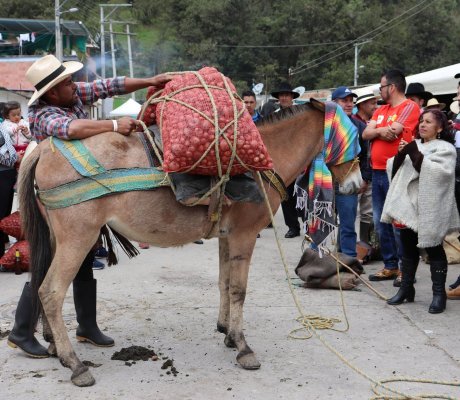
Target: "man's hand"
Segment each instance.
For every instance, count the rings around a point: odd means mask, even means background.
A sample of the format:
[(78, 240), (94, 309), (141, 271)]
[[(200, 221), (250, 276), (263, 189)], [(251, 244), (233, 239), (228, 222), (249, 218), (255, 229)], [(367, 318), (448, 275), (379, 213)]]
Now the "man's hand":
[(117, 132), (121, 134), (126, 136), (130, 135), (131, 132), (135, 131), (137, 127), (139, 124), (139, 122), (129, 117), (123, 117), (117, 120), (118, 125)]
[(155, 77), (148, 78), (149, 82), (149, 86), (154, 86), (160, 89), (164, 87), (166, 83), (170, 81), (172, 78), (172, 76), (165, 74), (161, 74), (154, 76)]
[(380, 135), (381, 139), (389, 142), (394, 141), (398, 136), (397, 132), (396, 131), (393, 127), (389, 126), (381, 130)]

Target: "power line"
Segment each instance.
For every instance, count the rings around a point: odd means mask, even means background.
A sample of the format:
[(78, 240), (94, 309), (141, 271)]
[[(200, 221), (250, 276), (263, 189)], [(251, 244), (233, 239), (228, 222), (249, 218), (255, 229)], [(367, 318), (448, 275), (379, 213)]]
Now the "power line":
[(314, 43), (306, 44), (284, 45), (216, 45), (216, 47), (233, 48), (275, 48), (296, 47), (306, 47), (321, 46), (338, 44), (347, 43), (351, 43), (354, 41), (350, 40), (348, 41), (340, 41), (332, 42)]
[[(350, 48), (337, 54), (334, 54), (338, 51), (349, 46), (349, 44), (358, 42), (364, 40), (371, 40), (396, 25), (412, 17), (422, 11), (430, 5), (430, 2), (424, 7), (418, 10), (417, 11), (387, 28), (382, 30), (382, 28), (394, 21), (398, 20), (416, 8), (419, 7), (429, 0), (423, 0), (414, 6), (405, 11), (401, 14), (394, 18), (386, 22), (382, 25), (360, 36), (347, 44), (341, 46), (319, 57), (300, 66), (291, 69), (291, 75), (295, 75), (308, 69), (313, 68), (325, 62), (335, 58), (353, 49)], [(369, 38), (368, 36), (377, 31), (377, 34)], [(327, 57), (332, 54), (334, 56)]]

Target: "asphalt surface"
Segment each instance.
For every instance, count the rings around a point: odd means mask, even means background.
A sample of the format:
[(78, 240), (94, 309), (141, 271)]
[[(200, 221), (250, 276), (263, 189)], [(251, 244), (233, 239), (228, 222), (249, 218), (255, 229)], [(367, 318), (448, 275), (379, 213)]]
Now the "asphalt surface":
[[(167, 249), (149, 248), (131, 261), (122, 254), (120, 265), (94, 272), (98, 282), (99, 326), (117, 342), (113, 348), (98, 348), (75, 340), (76, 323), (71, 288), (66, 298), (63, 313), (74, 349), (80, 358), (99, 366), (90, 368), (97, 384), (88, 388), (76, 388), (70, 381), (71, 371), (62, 367), (56, 358), (30, 359), (19, 350), (8, 347), (6, 338), (0, 339), (0, 399), (259, 399), (368, 399), (372, 397), (371, 382), (356, 372), (316, 338), (297, 340), (289, 337), (290, 332), (300, 326), (295, 319), (299, 315), (290, 291), (274, 237), (274, 229), (264, 229), (257, 241), (250, 272), (245, 308), (245, 333), (248, 343), (256, 353), (263, 367), (256, 371), (246, 371), (237, 365), (235, 351), (226, 347), (223, 342), (224, 336), (216, 331), (219, 298), (218, 287), (218, 239), (207, 240), (203, 245), (190, 244), (181, 248)], [(327, 330), (320, 331), (321, 336), (356, 368), (375, 380), (402, 376), (445, 381), (460, 380), (460, 301), (448, 301), (447, 311), (436, 316), (427, 312), (431, 299), (431, 285), (428, 266), (422, 263), (417, 274), (415, 302), (394, 307), (388, 305), (362, 284), (359, 290), (343, 292), (345, 308), (350, 327), (346, 332)], [(301, 255), (302, 238), (284, 239), (285, 227), (279, 212), (276, 217), (279, 234), (289, 267), (295, 293), (305, 313), (341, 319), (334, 327), (341, 330), (346, 326), (340, 291), (304, 289), (293, 271)], [(15, 308), (27, 274), (0, 273), (0, 328), (2, 332), (12, 328)], [(133, 345), (152, 348), (160, 357), (158, 361), (139, 361), (130, 365), (110, 359), (114, 352)], [(410, 394), (435, 392), (460, 399), (460, 387), (393, 382), (392, 386)], [(392, 296), (396, 290), (390, 281), (374, 283), (375, 288), (387, 296)], [(176, 376), (161, 368), (166, 359), (171, 359), (178, 372)], [(460, 265), (449, 267), (448, 282), (453, 282), (460, 273)], [(365, 266), (364, 278), (381, 267), (381, 263), (375, 262)]]

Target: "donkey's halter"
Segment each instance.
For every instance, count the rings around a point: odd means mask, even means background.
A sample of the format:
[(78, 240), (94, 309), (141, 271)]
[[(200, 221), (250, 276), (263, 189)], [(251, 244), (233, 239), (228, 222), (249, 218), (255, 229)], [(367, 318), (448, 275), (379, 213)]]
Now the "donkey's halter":
[(333, 175), (339, 184), (342, 184), (345, 180), (350, 174), (353, 170), (355, 170), (357, 165), (359, 165), (359, 157), (355, 157), (351, 162), (351, 164), (347, 171), (346, 170), (345, 174), (338, 174), (334, 172)]

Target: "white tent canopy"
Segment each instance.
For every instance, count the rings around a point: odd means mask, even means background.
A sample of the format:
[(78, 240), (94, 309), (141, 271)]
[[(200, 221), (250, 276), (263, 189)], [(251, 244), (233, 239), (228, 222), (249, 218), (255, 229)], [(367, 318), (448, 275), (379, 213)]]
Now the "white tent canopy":
[[(453, 94), (457, 92), (458, 80), (453, 77), (460, 72), (460, 63), (456, 64), (417, 74), (406, 77), (406, 84), (418, 82), (423, 84), (426, 91), (431, 92), (434, 96), (438, 95)], [(368, 86), (366, 88), (378, 93), (380, 83)]]
[(112, 117), (117, 118), (126, 116), (134, 118), (138, 118), (137, 117), (142, 107), (141, 105), (134, 100), (130, 98), (124, 103), (109, 113), (110, 117)]

